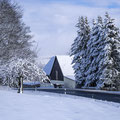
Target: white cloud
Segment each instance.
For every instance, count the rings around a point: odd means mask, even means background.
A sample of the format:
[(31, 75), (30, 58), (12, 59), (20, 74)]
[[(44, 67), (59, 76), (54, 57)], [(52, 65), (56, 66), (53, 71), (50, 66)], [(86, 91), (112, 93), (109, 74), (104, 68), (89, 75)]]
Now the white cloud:
[[(24, 20), (27, 25), (30, 26), (32, 31), (34, 35), (34, 39), (38, 45), (38, 49), (40, 49), (39, 55), (47, 55), (64, 54), (68, 52), (73, 41), (76, 35), (76, 30), (75, 26), (77, 22), (79, 16), (83, 15), (84, 16), (88, 16), (89, 20), (90, 20), (93, 18), (97, 17), (97, 15), (102, 15), (102, 17), (106, 10), (107, 11), (115, 18), (117, 19), (117, 24), (119, 24), (119, 20), (120, 18), (119, 16), (120, 12), (120, 8), (110, 9), (103, 7), (88, 7), (81, 5), (76, 5), (60, 3), (43, 4), (39, 3), (26, 3), (24, 1), (20, 3), (24, 8)], [(102, 0), (103, 4), (104, 5), (108, 5), (109, 2), (107, 1), (105, 2)], [(98, 2), (94, 2), (97, 0), (91, 0), (96, 4), (100, 3)], [(110, 0), (110, 3), (114, 2), (112, 1), (114, 0)]]

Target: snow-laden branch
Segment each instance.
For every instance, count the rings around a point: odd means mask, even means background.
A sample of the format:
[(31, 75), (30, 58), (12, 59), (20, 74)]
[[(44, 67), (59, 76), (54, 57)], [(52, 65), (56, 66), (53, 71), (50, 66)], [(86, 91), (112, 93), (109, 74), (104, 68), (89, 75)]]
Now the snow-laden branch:
[(39, 68), (36, 64), (29, 61), (25, 59), (24, 60), (22, 59), (15, 59), (17, 60), (12, 60), (7, 64), (0, 67), (0, 79), (2, 79), (2, 83), (5, 85), (13, 86), (17, 86), (18, 84), (18, 80), (21, 76), (23, 79), (23, 81), (35, 81), (33, 82), (39, 81), (40, 83), (43, 82), (50, 82), (48, 77), (46, 75), (43, 70)]

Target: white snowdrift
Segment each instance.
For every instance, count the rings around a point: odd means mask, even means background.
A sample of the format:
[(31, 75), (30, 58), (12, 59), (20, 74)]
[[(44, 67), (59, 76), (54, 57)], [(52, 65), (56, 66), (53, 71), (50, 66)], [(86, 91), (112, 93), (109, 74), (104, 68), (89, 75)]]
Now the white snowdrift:
[(0, 120), (120, 120), (120, 104), (108, 102), (95, 100), (82, 97), (71, 96), (67, 95), (61, 95), (48, 93), (42, 92), (26, 92), (25, 90), (25, 93), (21, 94), (16, 93), (16, 91), (12, 91), (2, 90), (0, 88)]

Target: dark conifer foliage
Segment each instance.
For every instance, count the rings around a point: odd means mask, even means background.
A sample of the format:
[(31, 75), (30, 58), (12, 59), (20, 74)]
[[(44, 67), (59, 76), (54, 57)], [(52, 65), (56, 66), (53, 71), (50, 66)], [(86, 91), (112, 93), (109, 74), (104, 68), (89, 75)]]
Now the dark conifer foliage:
[(90, 28), (88, 22), (85, 23), (85, 20), (82, 16), (81, 19), (79, 21), (78, 31), (78, 35), (77, 37), (72, 45), (71, 51), (71, 55), (74, 56), (73, 61), (73, 67), (75, 71), (75, 75), (77, 83), (80, 86), (78, 87), (86, 88), (93, 87), (97, 89), (117, 90), (119, 89), (120, 85), (120, 37), (119, 28), (115, 26), (114, 19), (113, 20), (107, 12), (105, 15), (104, 21), (103, 19), (102, 21), (102, 17), (98, 16), (97, 20), (93, 20), (93, 25), (91, 30), (90, 32)]
[(77, 30), (78, 35), (74, 41), (73, 45), (72, 43), (71, 52), (71, 57), (72, 55), (74, 56), (73, 63), (73, 67), (75, 71), (75, 77), (77, 81), (78, 84), (81, 85), (79, 84), (83, 85), (85, 81), (86, 78), (85, 73), (86, 69), (87, 49), (87, 43), (89, 39), (90, 35), (90, 27), (88, 23), (87, 17), (83, 18), (85, 17), (80, 17), (78, 22), (76, 26), (78, 28), (78, 32)]

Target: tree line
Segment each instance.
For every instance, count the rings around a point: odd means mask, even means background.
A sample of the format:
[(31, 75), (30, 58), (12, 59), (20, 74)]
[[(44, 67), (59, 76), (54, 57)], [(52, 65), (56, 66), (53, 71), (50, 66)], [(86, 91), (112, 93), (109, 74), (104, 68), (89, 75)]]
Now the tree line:
[(93, 20), (92, 25), (91, 27), (90, 25), (87, 18), (82, 16), (80, 17), (76, 26), (78, 28), (77, 35), (77, 36), (73, 43), (71, 47), (71, 56), (73, 56), (73, 60), (72, 62), (75, 74), (76, 81), (78, 89), (79, 88), (90, 88), (111, 90), (118, 90), (120, 87), (120, 32), (119, 27), (115, 25), (114, 18), (113, 20), (107, 12), (106, 11), (104, 18), (100, 16), (98, 16), (96, 20)]

